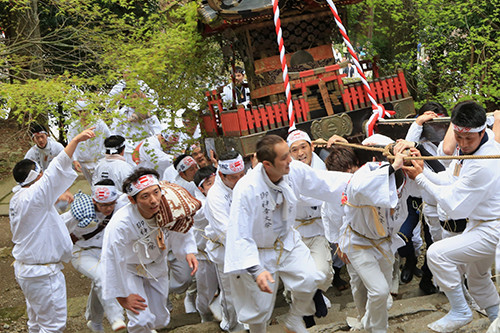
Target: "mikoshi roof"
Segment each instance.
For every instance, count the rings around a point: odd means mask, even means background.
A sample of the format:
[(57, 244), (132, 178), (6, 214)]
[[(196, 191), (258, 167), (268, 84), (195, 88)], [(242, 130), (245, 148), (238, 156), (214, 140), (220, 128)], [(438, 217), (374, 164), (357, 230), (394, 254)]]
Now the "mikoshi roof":
[[(273, 15), (272, 4), (272, 0), (203, 0), (199, 10), (203, 23), (207, 24), (213, 29), (219, 29), (223, 26), (228, 25), (244, 25), (271, 19)], [(280, 10), (285, 17), (289, 13), (297, 13), (329, 10), (326, 0), (282, 0), (279, 2)], [(364, 0), (333, 0), (336, 5), (346, 5), (358, 3)]]

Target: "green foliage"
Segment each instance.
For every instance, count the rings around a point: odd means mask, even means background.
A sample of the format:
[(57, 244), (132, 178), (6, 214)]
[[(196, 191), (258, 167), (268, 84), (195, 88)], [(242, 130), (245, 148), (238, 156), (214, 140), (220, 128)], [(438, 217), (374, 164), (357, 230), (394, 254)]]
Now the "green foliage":
[[(154, 111), (160, 119), (169, 117), (172, 112), (202, 103), (207, 84), (220, 70), (219, 50), (210, 40), (202, 38), (197, 27), (197, 1), (168, 1), (168, 6), (160, 6), (158, 1), (146, 0), (52, 0), (41, 2), (34, 0), (17, 1), (14, 8), (9, 0), (0, 0), (0, 26), (17, 27), (6, 31), (9, 37), (3, 44), (0, 40), (0, 58), (4, 60), (0, 64), (0, 100), (4, 102), (0, 109), (4, 118), (9, 111), (9, 116), (23, 122), (46, 117), (48, 113), (60, 114), (61, 110), (74, 111), (76, 100), (83, 99), (90, 103), (90, 108), (96, 116), (103, 118), (109, 123), (114, 114), (103, 110), (111, 111), (117, 103), (132, 107), (139, 113), (144, 114)], [(18, 23), (24, 20), (33, 3), (37, 4), (39, 38), (23, 34)], [(141, 80), (156, 92), (160, 107), (154, 107), (148, 98), (130, 98), (131, 94), (141, 95)], [(124, 77), (127, 82), (127, 91), (110, 100), (107, 95), (111, 87)], [(34, 55), (31, 51), (34, 47), (41, 53)]]
[[(354, 31), (356, 40), (366, 41), (368, 35), (372, 35), (371, 41), (375, 54), (379, 54), (382, 75), (392, 72), (399, 67), (405, 70), (407, 81), (416, 101), (437, 100), (450, 107), (460, 100), (472, 98), (487, 105), (489, 109), (499, 108), (500, 84), (496, 79), (500, 74), (500, 42), (499, 38), (500, 20), (500, 1), (475, 1), (471, 0), (453, 1), (423, 0), (369, 0), (349, 7), (351, 22), (358, 28)], [(419, 42), (425, 51), (417, 55), (417, 46)]]

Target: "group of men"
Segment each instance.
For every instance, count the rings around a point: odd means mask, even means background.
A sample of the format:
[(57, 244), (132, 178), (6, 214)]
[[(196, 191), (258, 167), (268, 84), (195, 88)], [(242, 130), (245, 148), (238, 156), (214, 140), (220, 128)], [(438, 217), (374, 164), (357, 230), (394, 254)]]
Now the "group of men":
[[(425, 205), (416, 210), (428, 225), (427, 280), (446, 294), (451, 306), (450, 313), (428, 326), (436, 332), (452, 332), (470, 322), (473, 315), (465, 297), (470, 295), (480, 309), (484, 310), (492, 322), (491, 332), (497, 332), (499, 296), (491, 279), (491, 270), (500, 234), (500, 181), (494, 171), (500, 167), (499, 159), (474, 159), (475, 155), (498, 155), (500, 112), (494, 116), (493, 130), (488, 129), (485, 109), (473, 101), (458, 103), (452, 111), (450, 127), (442, 143), (430, 143), (422, 134), (423, 123), (438, 116), (430, 106), (424, 106), (405, 140), (394, 143), (392, 160), (363, 160), (355, 150), (334, 144), (347, 141), (339, 136), (330, 137), (328, 155), (324, 161), (317, 155), (309, 134), (299, 130), (291, 131), (286, 138), (268, 134), (257, 142), (255, 157), (248, 162), (235, 150), (223, 152), (216, 161), (194, 147), (180, 155), (173, 152), (179, 137), (167, 131), (160, 131), (136, 143), (130, 157), (126, 158), (126, 137), (114, 134), (103, 139), (105, 157), (89, 171), (93, 193), (66, 193), (77, 176), (71, 165), (79, 145), (95, 141), (96, 127), (91, 127), (75, 135), (65, 149), (50, 138), (42, 127), (32, 129), (36, 145), (13, 170), (17, 186), (10, 205), (10, 217), (13, 236), (16, 278), (25, 294), (30, 332), (62, 332), (66, 324), (66, 294), (61, 262), (71, 261), (75, 268), (92, 280), (92, 286), (86, 310), (87, 326), (93, 332), (104, 332), (103, 319), (105, 315), (114, 331), (151, 332), (167, 326), (170, 320), (169, 293), (185, 293), (186, 312), (197, 311), (203, 323), (220, 315), (220, 328), (225, 331), (266, 332), (281, 281), (290, 310), (278, 320), (288, 332), (305, 332), (315, 324), (315, 317), (326, 317), (331, 301), (323, 295), (334, 281), (338, 287), (340, 268), (346, 264), (358, 318), (350, 321), (351, 327), (379, 333), (388, 331), (388, 310), (392, 304), (394, 273), (399, 270), (397, 251), (408, 241), (400, 231), (410, 216), (409, 197), (421, 198)], [(451, 162), (436, 160), (424, 164), (422, 160), (404, 161), (422, 155), (457, 155)], [(164, 221), (166, 216), (176, 216), (180, 210), (183, 226), (173, 227)], [(55, 203), (64, 200), (71, 203), (69, 210), (59, 216)], [(180, 195), (168, 198), (168, 182)], [(436, 291), (421, 283), (421, 289), (428, 293)], [(457, 226), (463, 218), (465, 228), (458, 230)], [(129, 320), (125, 325), (124, 308)], [(378, 143), (376, 135), (370, 141)]]

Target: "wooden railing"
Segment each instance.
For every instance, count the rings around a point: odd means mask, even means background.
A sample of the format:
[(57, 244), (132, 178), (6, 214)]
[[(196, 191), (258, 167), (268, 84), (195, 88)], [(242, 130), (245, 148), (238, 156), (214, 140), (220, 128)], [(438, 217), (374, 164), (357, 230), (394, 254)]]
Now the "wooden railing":
[[(236, 110), (224, 110), (222, 99), (218, 90), (213, 90), (205, 93), (208, 100), (208, 112), (202, 116), (203, 120), (202, 124), (208, 136), (243, 136), (282, 127), (288, 126), (289, 122), (286, 104), (282, 101), (270, 104), (254, 106), (246, 108), (242, 105), (237, 106)], [(311, 70), (297, 73), (298, 82), (291, 89), (299, 89), (302, 94), (292, 99), (297, 123), (311, 120), (309, 104), (304, 96), (307, 88), (312, 85), (317, 85), (321, 88), (322, 81), (335, 81), (339, 82), (341, 97), (345, 111), (352, 111), (370, 107), (370, 102), (361, 83), (342, 83), (341, 79), (346, 74), (338, 74), (338, 64), (324, 70)], [(378, 103), (393, 102), (410, 96), (407, 87), (403, 71), (399, 70), (396, 75), (376, 79), (369, 83)], [(328, 116), (333, 114), (333, 110), (327, 107), (332, 105), (326, 102), (330, 92), (326, 91), (326, 95), (321, 92)]]

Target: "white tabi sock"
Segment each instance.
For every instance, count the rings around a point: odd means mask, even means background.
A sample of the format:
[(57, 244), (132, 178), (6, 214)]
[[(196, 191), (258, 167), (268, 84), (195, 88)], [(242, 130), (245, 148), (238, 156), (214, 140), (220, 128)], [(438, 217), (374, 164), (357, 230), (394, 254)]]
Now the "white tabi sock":
[(472, 312), (469, 307), (466, 300), (461, 285), (453, 290), (444, 292), (448, 299), (450, 303), (451, 308), (450, 312), (440, 319), (428, 325), (429, 328), (437, 332), (445, 333), (449, 332), (453, 332), (461, 327), (465, 326), (472, 321)]
[(485, 310), (487, 314), (490, 321), (491, 322), (498, 318), (499, 306), (498, 304), (491, 306), (486, 308)]
[(494, 320), (489, 327), (486, 333), (500, 333), (500, 322), (498, 318)]

